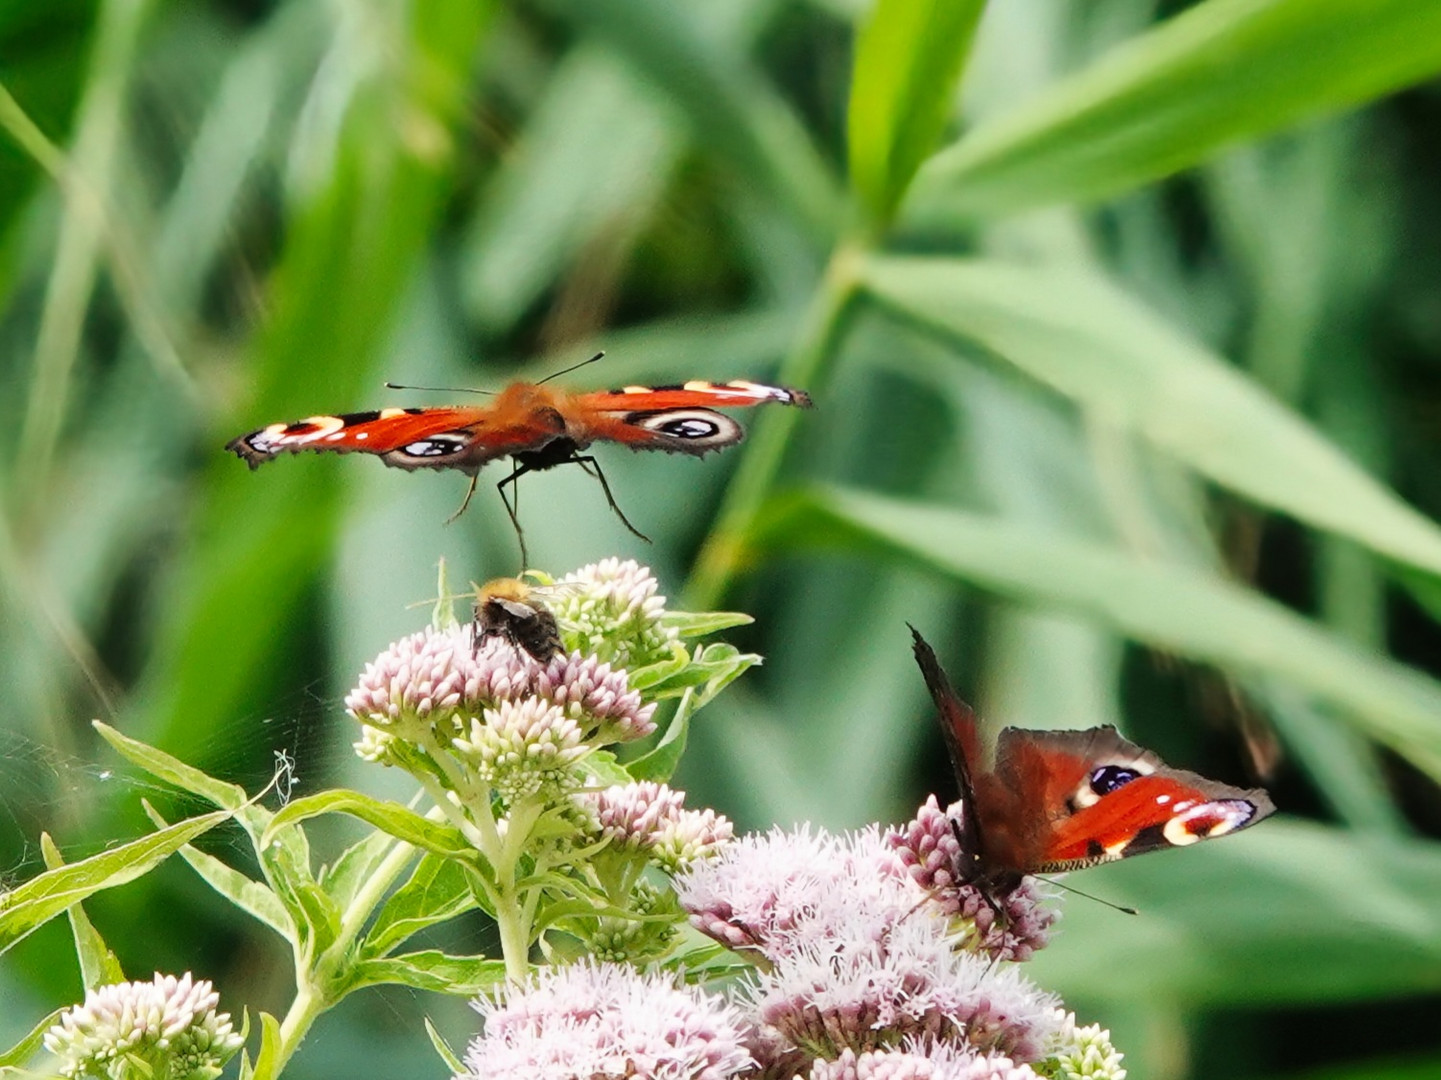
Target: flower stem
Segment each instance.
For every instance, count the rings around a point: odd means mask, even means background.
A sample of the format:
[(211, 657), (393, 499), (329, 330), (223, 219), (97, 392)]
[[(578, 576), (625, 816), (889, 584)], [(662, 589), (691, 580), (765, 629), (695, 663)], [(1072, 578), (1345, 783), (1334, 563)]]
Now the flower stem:
[[(757, 422), (749, 453), (743, 459), (725, 497), (714, 526), (701, 549), (691, 577), (684, 590), (684, 604), (691, 610), (708, 610), (716, 606), (749, 557), (748, 539), (781, 471), (787, 449), (801, 416), (795, 409), (774, 410)], [(859, 241), (842, 242), (833, 252), (801, 330), (779, 372), (781, 382), (814, 391), (847, 326), (848, 316), (859, 288), (858, 266), (865, 249)]]

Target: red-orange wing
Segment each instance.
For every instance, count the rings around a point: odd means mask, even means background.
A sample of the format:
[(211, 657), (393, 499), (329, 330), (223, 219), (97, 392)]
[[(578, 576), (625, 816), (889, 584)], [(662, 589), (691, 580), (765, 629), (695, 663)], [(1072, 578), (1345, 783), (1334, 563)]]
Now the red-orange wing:
[(231, 440), (226, 446), (254, 468), (282, 453), (306, 451), (376, 454), (388, 465), (406, 469), (453, 468), (472, 473), (494, 458), (542, 447), (562, 433), (558, 414), (541, 410), (523, 414), (509, 409), (502, 419), (491, 407), (432, 407), (383, 410), (330, 416), (316, 416), (290, 423), (274, 424)]

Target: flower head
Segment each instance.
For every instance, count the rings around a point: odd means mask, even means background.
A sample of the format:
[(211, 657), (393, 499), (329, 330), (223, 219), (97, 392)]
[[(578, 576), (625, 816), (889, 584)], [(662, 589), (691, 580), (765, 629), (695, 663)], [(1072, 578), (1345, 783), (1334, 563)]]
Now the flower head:
[(580, 795), (579, 800), (594, 816), (601, 834), (610, 838), (614, 848), (645, 852), (671, 874), (713, 855), (733, 836), (733, 827), (727, 819), (711, 810), (693, 811), (684, 809), (684, 793), (655, 782), (641, 781)]
[(839, 935), (880, 939), (893, 925), (911, 916), (936, 919), (936, 912), (923, 904), (925, 893), (912, 882), (875, 828), (840, 837), (803, 827), (790, 833), (776, 828), (764, 836), (746, 836), (725, 846), (716, 859), (691, 866), (676, 882), (677, 891), (696, 928), (732, 948), (757, 949), (773, 962), (811, 942), (825, 942)]
[(193, 981), (189, 972), (178, 978), (157, 973), (152, 981), (112, 984), (88, 991), (83, 1004), (65, 1011), (44, 1037), (45, 1047), (62, 1060), (58, 1070), (66, 1077), (90, 1077), (111, 1080), (142, 1074), (157, 1080), (207, 1080), (218, 1075), (244, 1041), (234, 1030), (228, 1014), (216, 1012), (218, 997), (209, 981)]
[(502, 1002), (482, 996), (474, 1005), (485, 1017), (485, 1033), (471, 1043), (466, 1055), (467, 1076), (482, 1080), (648, 1080), (728, 1080), (752, 1063), (743, 1043), (741, 1021), (734, 1007), (663, 975), (642, 975), (623, 965), (583, 963), (543, 970), (529, 987), (511, 991)]
[(912, 878), (945, 913), (967, 920), (973, 929), (968, 946), (998, 959), (1023, 961), (1048, 942), (1048, 930), (1058, 916), (1054, 909), (1043, 905), (1044, 896), (1029, 877), (1012, 891), (996, 898), (987, 895), (980, 887), (959, 880), (955, 871), (960, 861), (960, 846), (952, 822), (965, 811), (959, 802), (942, 811), (933, 795), (929, 797), (912, 822), (887, 833), (886, 839)]
[(1040, 1060), (1060, 1025), (1054, 998), (1035, 987), (1014, 968), (998, 969), (987, 959), (954, 948), (955, 940), (937, 932), (935, 923), (922, 917), (898, 921), (882, 939), (837, 936), (825, 943), (812, 942), (775, 962), (771, 970), (760, 974), (751, 993), (758, 1020), (779, 1033), (784, 1041), (830, 1060), (848, 1048), (856, 1052), (898, 1047), (906, 1039), (956, 1043), (980, 1053), (997, 1052), (1023, 1063)]
[(677, 630), (662, 625), (666, 599), (658, 594), (658, 584), (649, 569), (632, 560), (609, 558), (575, 571), (560, 579), (553, 603), (548, 597), (548, 605), (567, 632), (566, 637), (583, 653), (594, 654), (618, 667), (633, 669), (670, 656), (679, 637)]
[[(557, 656), (545, 665), (496, 637), (476, 646), (470, 624), (442, 630), (429, 629), (396, 642), (367, 666), (358, 685), (346, 698), (347, 709), (365, 726), (356, 750), (367, 759), (408, 766), (409, 757), (402, 743), (423, 746), (432, 752), (449, 747), (463, 758), (482, 762), (486, 781), (503, 776), (515, 792), (538, 791), (595, 746), (642, 738), (654, 731), (654, 705), (643, 704), (639, 693), (629, 689), (626, 674), (592, 657)], [(537, 775), (520, 777), (518, 771)]]
[(1077, 1026), (1074, 1014), (1058, 1010), (1061, 1014), (1061, 1027), (1053, 1039), (1050, 1056), (1059, 1064), (1054, 1075), (1061, 1080), (1125, 1080), (1128, 1071), (1122, 1066), (1123, 1055), (1111, 1044), (1109, 1031), (1096, 1024)]

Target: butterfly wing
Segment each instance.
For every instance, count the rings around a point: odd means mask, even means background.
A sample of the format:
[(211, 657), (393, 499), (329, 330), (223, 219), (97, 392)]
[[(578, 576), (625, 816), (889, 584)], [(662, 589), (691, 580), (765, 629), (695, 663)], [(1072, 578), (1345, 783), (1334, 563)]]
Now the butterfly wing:
[(631, 386), (602, 392), (569, 396), (565, 407), (568, 433), (581, 446), (598, 439), (618, 442), (637, 450), (656, 450), (700, 456), (742, 441), (745, 431), (737, 421), (714, 410), (718, 408), (753, 406), (771, 402), (807, 408), (811, 405), (808, 395), (798, 390), (739, 380), (720, 384), (701, 381), (662, 387)]
[(989, 850), (977, 799), (972, 769), (980, 767), (984, 757), (977, 716), (955, 691), (931, 647), (914, 627), (910, 627), (913, 638), (913, 651), (932, 699), (956, 776), (964, 811), (959, 828), (963, 856), (975, 866), (980, 864)]
[(468, 407), (440, 407), (432, 408), (395, 408), (369, 412), (313, 417), (287, 424), (274, 424), (231, 440), (226, 446), (254, 468), (282, 453), (303, 451), (358, 452), (379, 455), (387, 465), (407, 469), (454, 468), (473, 473), (490, 460), (513, 453), (540, 448), (565, 431), (563, 422), (555, 410), (507, 411), (499, 415), (495, 409)]
[(1004, 793), (995, 812), (1005, 819), (996, 823), (983, 811), (982, 820), (995, 855), (1022, 873), (1071, 870), (1224, 835), (1256, 823), (1275, 811), (1266, 791), (1238, 788), (1165, 765), (1158, 756), (1124, 739), (1114, 728), (1108, 726), (1081, 731), (1033, 731), (1007, 727), (998, 738), (994, 779), (996, 789)]

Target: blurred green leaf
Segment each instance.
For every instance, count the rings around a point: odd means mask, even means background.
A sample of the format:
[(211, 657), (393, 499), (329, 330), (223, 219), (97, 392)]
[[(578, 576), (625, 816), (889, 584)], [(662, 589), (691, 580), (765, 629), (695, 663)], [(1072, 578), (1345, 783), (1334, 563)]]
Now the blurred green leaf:
[(1245, 674), (1277, 676), (1339, 707), (1352, 725), (1416, 763), (1435, 777), (1441, 777), (1441, 683), (1379, 655), (1357, 648), (1263, 596), (1191, 568), (1139, 560), (1120, 552), (1022, 525), (937, 506), (829, 488), (776, 507), (762, 538), (788, 547), (827, 544), (873, 547), (906, 555), (943, 574), (1021, 603), (1080, 613), (1145, 644)]
[(1094, 273), (1064, 269), (1023, 267), (994, 261), (935, 258), (875, 258), (863, 269), (865, 289), (884, 309), (953, 340), (981, 345), (1031, 378), (1068, 397), (1102, 421), (1133, 432), (1206, 477), (1254, 501), (1355, 540), (1381, 554), (1441, 576), (1441, 529), (1370, 477), (1302, 419), (1221, 360)]
[(1056, 202), (1091, 201), (1196, 164), (1231, 143), (1281, 129), (1305, 118), (1369, 100), (1423, 80), (1441, 70), (1441, 8), (1412, 0), (1207, 0), (1119, 46), (1087, 68), (1053, 86), (1036, 99), (972, 131), (923, 166), (914, 188), (911, 219), (917, 224), (958, 214), (998, 214)]
[(1084, 889), (1141, 910), (1133, 919), (1077, 897), (1067, 900), (1062, 934), (1027, 966), (1029, 976), (1067, 996), (1091, 1001), (1160, 1000), (1191, 1007), (1343, 1002), (1441, 991), (1441, 911), (1433, 900), (1441, 891), (1441, 847), (1433, 843), (1390, 841), (1285, 819), (1273, 819), (1241, 836), (1175, 856), (1128, 860), (1087, 872)]
[(97, 892), (127, 883), (145, 874), (184, 845), (230, 816), (226, 811), (218, 811), (190, 819), (72, 864), (45, 871), (0, 896), (0, 953), (50, 919)]
[[(331, 462), (283, 462), (262, 480), (217, 452), (226, 437), (274, 419), (345, 408), (361, 388), (376, 358), (441, 208), (455, 162), (452, 131), (462, 116), (473, 58), (490, 8), (473, 0), (437, 0), (405, 9), (359, 6), (331, 9), (336, 18), (358, 22), (351, 30), (386, 46), (343, 56), (314, 88), (313, 116), (333, 119), (333, 130), (306, 129), (296, 146), (296, 200), (279, 269), (274, 308), (257, 344), (256, 393), (214, 436), (211, 497), (196, 528), (204, 540), (176, 570), (175, 605), (165, 613), (142, 705), (153, 741), (196, 761), (200, 716), (223, 726), (236, 723), (255, 689), (289, 646), (275, 627), (293, 620), (334, 535), (340, 475)], [(270, 597), (270, 619), (235, 621), (233, 612), (247, 610), (254, 596)]]
[(804, 124), (739, 47), (723, 44), (700, 33), (694, 17), (666, 0), (546, 0), (547, 5), (590, 31), (617, 51), (634, 69), (684, 112), (696, 143), (716, 151), (780, 205), (791, 219), (802, 222), (819, 241), (831, 238), (839, 224), (840, 198), (837, 186)]
[(850, 179), (876, 222), (887, 222), (922, 161), (936, 145), (952, 106), (956, 80), (968, 53), (977, 23), (985, 6), (983, 0), (878, 0), (858, 32), (848, 110)]

